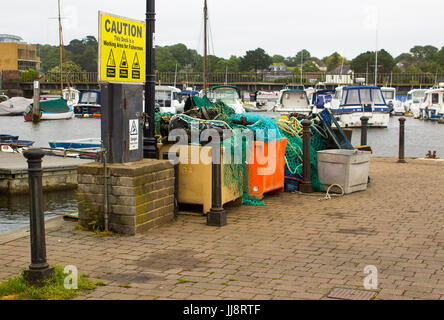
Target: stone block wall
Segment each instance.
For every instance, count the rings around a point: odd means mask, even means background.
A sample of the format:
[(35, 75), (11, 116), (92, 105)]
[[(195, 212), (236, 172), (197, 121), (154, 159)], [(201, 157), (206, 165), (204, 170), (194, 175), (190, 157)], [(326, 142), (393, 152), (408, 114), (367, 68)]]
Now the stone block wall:
[[(68, 168), (50, 169), (44, 169), (42, 175), (42, 187), (44, 192), (49, 191), (76, 190), (77, 184), (77, 168), (74, 167)], [(22, 171), (10, 172), (0, 172), (0, 193), (12, 195), (29, 194), (29, 183), (27, 170)]]
[[(108, 209), (109, 229), (114, 232), (127, 235), (134, 235), (145, 232), (150, 229), (172, 221), (174, 217), (174, 169), (172, 164), (168, 161), (145, 159), (137, 162), (121, 164), (113, 164), (108, 166)], [(104, 173), (103, 164), (97, 163), (92, 163), (78, 167), (79, 222), (83, 227), (98, 217), (103, 226), (104, 220)]]

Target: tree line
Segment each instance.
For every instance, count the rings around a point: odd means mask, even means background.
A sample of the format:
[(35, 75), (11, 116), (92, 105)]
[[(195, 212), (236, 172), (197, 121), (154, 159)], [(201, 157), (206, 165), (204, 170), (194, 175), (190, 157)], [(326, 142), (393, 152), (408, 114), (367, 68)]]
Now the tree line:
[[(246, 51), (245, 55), (238, 57), (234, 55), (227, 59), (212, 55), (208, 55), (208, 72), (212, 73), (223, 72), (257, 72), (265, 70), (274, 64), (285, 65), (287, 70), (299, 75), (301, 64), (304, 72), (319, 72), (321, 67), (325, 67), (328, 72), (344, 65), (349, 65), (354, 72), (358, 73), (373, 72), (375, 63), (375, 52), (368, 51), (360, 54), (350, 61), (337, 52), (322, 58), (312, 56), (308, 50), (304, 49), (289, 57), (285, 57), (281, 55), (270, 55), (261, 48)], [(384, 73), (444, 73), (444, 46), (440, 49), (430, 45), (424, 46), (415, 46), (407, 52), (395, 57), (382, 48), (378, 53), (378, 71)], [(155, 51), (156, 57), (156, 72), (203, 72), (204, 66), (203, 56), (195, 50), (188, 48), (182, 43), (169, 46), (157, 46)], [(94, 36), (88, 36), (81, 40), (75, 39), (64, 47), (64, 61), (69, 72), (97, 72), (97, 62), (98, 42)], [(43, 45), (36, 45), (41, 61), (41, 72), (60, 72), (60, 59), (59, 46)]]

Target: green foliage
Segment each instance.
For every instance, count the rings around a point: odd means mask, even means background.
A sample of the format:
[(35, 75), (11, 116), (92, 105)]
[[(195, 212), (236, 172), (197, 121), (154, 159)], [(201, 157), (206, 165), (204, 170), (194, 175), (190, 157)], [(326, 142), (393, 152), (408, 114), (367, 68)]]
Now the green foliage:
[(423, 72), (418, 66), (414, 65), (411, 65), (406, 68), (405, 73), (413, 73), (411, 74), (423, 73)]
[(293, 57), (288, 57), (286, 60), (286, 62), (288, 66), (292, 67), (301, 66), (301, 60), (303, 64), (310, 60), (311, 56), (310, 52), (305, 49), (304, 49), (300, 51)]
[(324, 58), (323, 61), (327, 66), (327, 70), (329, 71), (333, 70), (338, 67), (343, 63), (344, 63), (344, 65), (348, 64), (348, 61), (338, 53), (336, 52), (333, 53), (333, 54), (329, 56)]
[[(223, 58), (212, 55), (208, 55), (208, 72), (213, 73), (261, 71), (273, 63), (285, 64), (289, 69), (299, 67), (302, 59), (304, 72), (318, 72), (317, 68), (312, 62), (313, 58), (308, 50), (304, 49), (298, 52), (293, 56), (287, 57), (277, 54), (270, 57), (263, 49), (247, 51), (243, 57), (232, 56), (228, 59)], [(380, 50), (378, 58), (379, 72), (387, 73), (404, 71), (396, 67), (397, 63), (403, 61), (406, 67), (411, 66), (418, 66), (415, 70), (419, 73), (424, 72), (431, 73), (444, 72), (444, 47), (440, 50), (433, 46), (427, 45), (425, 46), (415, 46), (408, 52), (400, 54), (395, 60), (386, 50)], [(203, 72), (203, 56), (195, 50), (187, 48), (184, 44), (181, 43), (169, 46), (156, 46), (156, 72), (175, 72), (177, 64), (177, 72)], [(94, 36), (88, 36), (80, 40), (75, 39), (65, 46), (64, 55), (69, 64), (69, 72), (80, 72), (84, 71), (93, 72), (97, 71), (98, 43)], [(322, 59), (327, 66), (327, 70), (330, 71), (338, 67), (343, 63), (352, 65), (352, 70), (358, 73), (363, 73), (367, 71), (367, 62), (369, 66), (369, 71), (373, 70), (375, 58), (374, 52), (366, 52), (359, 55), (350, 62), (335, 51), (333, 54)], [(41, 73), (58, 70), (60, 63), (60, 53), (59, 46), (43, 45), (37, 45), (39, 55), (41, 59)], [(299, 74), (299, 70), (294, 70), (295, 74)], [(31, 73), (25, 77), (32, 77)]]
[(250, 71), (254, 70), (255, 72), (268, 68), (272, 63), (272, 58), (261, 48), (257, 48), (259, 49), (248, 51), (247, 51), (245, 56), (241, 58), (240, 66), (240, 70), (243, 71)]
[(31, 82), (38, 79), (39, 75), (37, 71), (31, 68), (26, 71), (22, 72), (20, 76), (20, 81), (23, 82)]
[[(368, 52), (361, 54), (351, 61), (351, 66), (354, 72), (363, 73), (367, 72), (367, 67), (369, 71), (374, 70), (375, 60), (376, 62), (376, 57), (375, 52)], [(378, 52), (378, 72), (387, 73), (391, 73), (395, 65), (395, 61), (393, 57), (386, 51), (383, 49)]]
[(274, 63), (283, 64), (281, 63), (286, 64), (286, 58), (280, 55), (274, 55), (272, 58), (272, 62)]
[[(91, 36), (88, 36), (81, 40), (73, 39), (68, 46), (64, 46), (64, 51), (63, 60), (70, 61), (74, 64), (80, 67), (80, 71), (75, 72), (81, 72), (85, 71), (89, 72), (93, 72), (97, 71), (98, 43), (95, 37)], [(47, 72), (55, 68), (60, 66), (60, 46), (42, 45), (38, 45), (37, 48), (38, 53), (41, 59), (41, 72)]]
[(395, 63), (400, 63), (398, 62), (404, 61), (408, 62), (410, 64), (414, 63), (412, 54), (408, 53), (403, 53), (396, 57), (395, 59)]
[[(70, 60), (66, 62), (66, 66), (65, 67), (65, 62), (62, 67), (62, 72), (68, 71), (66, 72), (70, 73), (73, 72), (77, 73), (84, 72), (84, 70), (79, 65), (74, 62)], [(60, 73), (60, 66), (58, 65), (47, 71), (49, 72), (56, 73)]]
[(33, 286), (27, 283), (22, 272), (21, 275), (8, 280), (0, 285), (0, 300), (66, 300), (74, 297), (80, 294), (84, 291), (92, 290), (96, 288), (96, 283), (87, 279), (86, 275), (80, 275), (78, 281), (78, 289), (76, 290), (65, 289), (64, 284), (64, 280), (67, 276), (63, 271), (63, 267), (59, 266), (54, 266), (55, 272), (54, 278), (42, 283), (42, 286)]
[(304, 63), (303, 67), (303, 71), (306, 72), (318, 72), (320, 71), (318, 67), (315, 65), (313, 61), (308, 61)]
[(105, 229), (102, 223), (101, 222), (99, 211), (93, 208), (92, 207), (88, 201), (82, 197), (78, 196), (79, 198), (78, 200), (80, 205), (84, 208), (85, 212), (89, 213), (90, 222), (88, 223), (87, 230), (92, 231), (98, 234), (102, 233)]
[(417, 64), (421, 64), (426, 61), (430, 61), (433, 60), (434, 56), (438, 51), (436, 47), (429, 45), (425, 46), (414, 46), (410, 51)]

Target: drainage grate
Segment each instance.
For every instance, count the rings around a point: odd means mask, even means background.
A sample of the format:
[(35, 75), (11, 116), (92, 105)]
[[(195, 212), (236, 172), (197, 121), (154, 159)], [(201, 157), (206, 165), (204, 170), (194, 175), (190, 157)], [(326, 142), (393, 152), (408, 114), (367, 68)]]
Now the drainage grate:
[(335, 288), (328, 296), (328, 298), (346, 300), (371, 300), (376, 294), (375, 292), (360, 290), (351, 289), (339, 288)]

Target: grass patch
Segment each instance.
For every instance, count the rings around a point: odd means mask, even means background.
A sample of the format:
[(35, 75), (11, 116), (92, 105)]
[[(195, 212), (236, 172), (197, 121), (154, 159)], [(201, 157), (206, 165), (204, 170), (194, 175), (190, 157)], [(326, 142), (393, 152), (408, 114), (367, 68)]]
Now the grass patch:
[(223, 285), (227, 286), (228, 284), (228, 282), (222, 282), (221, 285)]
[(132, 286), (130, 285), (119, 285), (119, 287), (124, 288), (132, 288)]
[(78, 290), (73, 290), (65, 289), (64, 284), (64, 280), (68, 275), (63, 272), (64, 268), (60, 266), (54, 266), (55, 271), (55, 275), (53, 279), (44, 282), (41, 287), (31, 286), (24, 278), (24, 272), (22, 271), (21, 275), (12, 278), (0, 284), (0, 300), (65, 300), (70, 299), (81, 294), (85, 291), (89, 291), (94, 289), (97, 287), (98, 283), (88, 280), (84, 275), (80, 275), (78, 281)]
[(190, 282), (188, 280), (180, 278), (178, 278), (177, 281), (177, 283), (185, 283)]
[(233, 278), (229, 279), (230, 283), (231, 282), (239, 281), (237, 279)]

